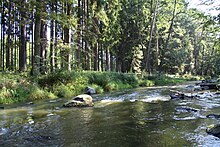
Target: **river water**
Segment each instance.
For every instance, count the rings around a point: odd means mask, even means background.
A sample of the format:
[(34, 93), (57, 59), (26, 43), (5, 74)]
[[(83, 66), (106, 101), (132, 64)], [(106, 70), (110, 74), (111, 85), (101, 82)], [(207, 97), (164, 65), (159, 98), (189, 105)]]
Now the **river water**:
[(98, 95), (93, 95), (95, 107), (83, 108), (59, 108), (67, 99), (59, 99), (34, 102), (33, 104), (13, 105), (4, 106), (6, 108), (0, 111), (0, 147), (23, 146), (41, 146), (88, 147), (131, 147), (135, 146), (140, 147), (157, 146), (155, 147), (174, 146), (220, 146), (220, 139), (216, 137), (207, 134), (205, 130), (209, 125), (219, 123), (219, 120), (208, 118), (205, 116), (211, 113), (219, 114), (220, 106), (220, 95), (213, 93), (205, 92), (200, 98), (188, 99), (180, 99), (170, 100), (169, 95), (171, 90), (178, 90), (191, 93), (193, 91), (185, 85), (178, 85), (180, 86), (141, 88)]

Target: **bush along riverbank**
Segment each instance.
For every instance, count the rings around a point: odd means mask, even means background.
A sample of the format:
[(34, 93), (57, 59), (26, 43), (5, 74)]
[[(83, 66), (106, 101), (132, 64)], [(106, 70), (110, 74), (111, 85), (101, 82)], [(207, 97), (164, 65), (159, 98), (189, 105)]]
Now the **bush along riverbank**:
[(44, 75), (37, 77), (33, 77), (22, 74), (15, 75), (0, 73), (0, 104), (7, 104), (33, 101), (43, 99), (52, 99), (60, 97), (69, 98), (76, 95), (80, 94), (84, 92), (85, 87), (89, 86), (95, 89), (98, 94), (111, 91), (118, 90), (127, 89), (139, 87), (145, 87), (159, 85), (172, 85), (190, 80), (199, 80), (199, 77), (185, 76), (172, 76), (174, 77), (164, 75), (160, 76), (138, 76), (134, 74), (123, 73), (113, 72), (92, 72), (88, 71), (74, 72), (57, 72), (52, 74)]

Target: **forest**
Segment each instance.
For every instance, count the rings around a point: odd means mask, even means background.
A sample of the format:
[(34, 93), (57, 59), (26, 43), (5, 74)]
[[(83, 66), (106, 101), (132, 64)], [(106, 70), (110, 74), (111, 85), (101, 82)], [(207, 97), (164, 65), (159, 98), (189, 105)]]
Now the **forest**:
[[(183, 0), (97, 0), (26, 0), (22, 1), (12, 0), (2, 0), (0, 10), (1, 29), (0, 68), (2, 72), (8, 71), (15, 72), (28, 72), (32, 75), (39, 75), (51, 73), (61, 70), (78, 71), (78, 70), (101, 71), (110, 71), (140, 73), (145, 72), (151, 74), (157, 73), (205, 75), (220, 75), (220, 46), (219, 35), (220, 29), (219, 25), (220, 21), (220, 16), (214, 16), (206, 14), (194, 8), (189, 8), (187, 2)], [(207, 5), (213, 1), (205, 1)], [(216, 6), (214, 9), (218, 10), (220, 6)]]
[[(155, 146), (220, 146), (220, 61), (220, 0), (0, 0), (0, 147), (17, 146), (62, 146), (66, 147), (84, 146), (92, 147), (103, 146), (107, 147), (122, 146), (138, 146), (142, 147)], [(195, 1), (199, 1), (200, 5), (208, 7), (219, 14), (208, 13), (190, 5)]]
[[(2, 0), (0, 10), (1, 29), (0, 42), (0, 104), (7, 104), (17, 102), (29, 101), (48, 98), (69, 97), (82, 93), (85, 86), (93, 86), (99, 94), (105, 91), (119, 90), (138, 87), (172, 84), (192, 79), (192, 80), (201, 79), (201, 77), (219, 77), (220, 73), (220, 14), (216, 15), (209, 14), (190, 7), (188, 2), (184, 0), (90, 0), (26, 0), (22, 1), (12, 0)], [(200, 2), (208, 6), (215, 2), (211, 1)], [(218, 11), (220, 6), (216, 5), (212, 9)], [(173, 78), (165, 75), (174, 75), (180, 77)]]

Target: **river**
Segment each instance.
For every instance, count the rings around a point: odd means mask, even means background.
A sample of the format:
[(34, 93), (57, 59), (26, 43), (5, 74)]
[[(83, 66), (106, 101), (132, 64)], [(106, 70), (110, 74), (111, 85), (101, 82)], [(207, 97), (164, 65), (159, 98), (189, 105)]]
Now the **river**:
[(174, 146), (220, 146), (220, 139), (216, 137), (207, 134), (205, 130), (209, 125), (219, 123), (219, 120), (208, 118), (205, 116), (211, 113), (219, 114), (220, 106), (220, 95), (206, 92), (203, 97), (191, 99), (178, 99), (170, 100), (169, 95), (171, 90), (178, 90), (186, 92), (193, 92), (187, 85), (181, 85), (177, 86), (168, 86), (144, 88), (139, 88), (135, 89), (109, 93), (93, 96), (95, 105), (88, 108), (59, 108), (67, 99), (44, 100), (35, 102), (33, 104), (7, 105), (4, 110), (0, 110), (0, 147), (23, 146), (41, 146), (87, 147), (131, 147), (135, 146), (140, 147), (157, 146), (155, 147)]

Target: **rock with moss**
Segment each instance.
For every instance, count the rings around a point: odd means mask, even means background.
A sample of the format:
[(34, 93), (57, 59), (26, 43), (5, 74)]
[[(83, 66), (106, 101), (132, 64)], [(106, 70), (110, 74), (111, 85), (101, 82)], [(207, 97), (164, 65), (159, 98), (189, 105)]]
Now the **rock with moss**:
[(212, 125), (208, 126), (208, 128), (206, 130), (207, 133), (216, 137), (220, 138), (220, 124), (214, 124), (216, 125)]
[(65, 102), (63, 106), (66, 107), (90, 107), (94, 105), (93, 102), (93, 100), (91, 96), (87, 94), (81, 94), (83, 95), (79, 95), (73, 98), (67, 102), (66, 103)]

